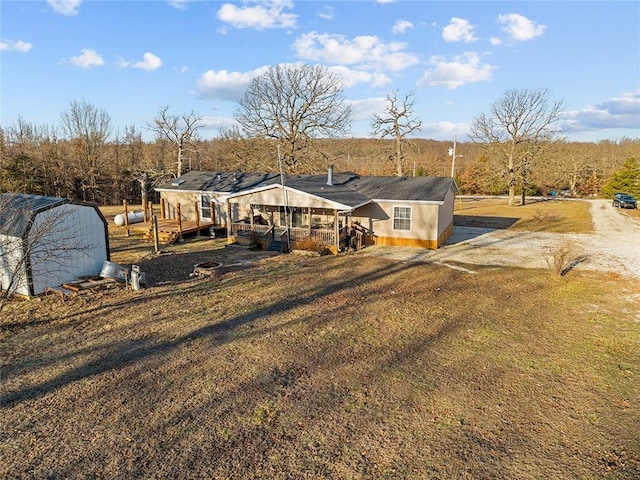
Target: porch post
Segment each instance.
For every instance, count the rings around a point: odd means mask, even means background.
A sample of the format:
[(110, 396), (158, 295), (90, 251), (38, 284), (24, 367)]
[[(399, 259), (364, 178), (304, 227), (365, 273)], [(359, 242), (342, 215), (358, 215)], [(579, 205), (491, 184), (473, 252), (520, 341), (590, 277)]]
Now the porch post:
[(232, 233), (232, 227), (231, 210), (231, 206), (227, 198), (226, 202), (227, 218), (226, 222), (227, 232), (228, 243), (232, 243), (231, 237)]
[(339, 233), (338, 210), (334, 210), (334, 229), (335, 243), (337, 251), (336, 253), (339, 253), (340, 239)]
[(308, 207), (308, 235), (310, 238), (312, 229), (311, 230), (312, 220), (312, 211), (311, 207)]
[(211, 221), (214, 226), (216, 225), (216, 216), (215, 207), (215, 203), (212, 198), (210, 201), (210, 203)]
[(197, 232), (197, 236), (200, 236), (200, 218), (199, 207), (199, 203), (197, 200), (195, 203), (194, 201), (195, 211), (195, 217)]
[(125, 199), (123, 200), (124, 214), (124, 224), (126, 228), (126, 232), (127, 236), (130, 236), (129, 224), (128, 215), (127, 200)]

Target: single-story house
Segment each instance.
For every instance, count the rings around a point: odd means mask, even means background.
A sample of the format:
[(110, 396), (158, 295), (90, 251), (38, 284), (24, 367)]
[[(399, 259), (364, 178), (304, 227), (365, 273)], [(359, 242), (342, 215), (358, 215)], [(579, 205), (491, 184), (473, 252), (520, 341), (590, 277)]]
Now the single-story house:
[(98, 208), (94, 205), (75, 203), (62, 198), (12, 193), (0, 194), (0, 290), (27, 296), (34, 296), (44, 293), (48, 287), (56, 287), (84, 276), (98, 276), (105, 261), (109, 259), (108, 228), (107, 222)]
[(286, 234), (289, 241), (298, 242), (310, 239), (340, 248), (353, 244), (361, 245), (366, 244), (411, 246), (435, 249), (441, 246), (453, 231), (454, 202), (458, 187), (451, 177), (429, 177), (363, 176), (353, 173), (334, 173), (330, 166), (326, 175), (290, 175), (192, 171), (156, 189), (160, 194), (163, 209), (171, 216), (179, 211), (183, 220), (196, 216), (227, 228), (229, 239), (233, 242), (244, 235), (261, 236)]

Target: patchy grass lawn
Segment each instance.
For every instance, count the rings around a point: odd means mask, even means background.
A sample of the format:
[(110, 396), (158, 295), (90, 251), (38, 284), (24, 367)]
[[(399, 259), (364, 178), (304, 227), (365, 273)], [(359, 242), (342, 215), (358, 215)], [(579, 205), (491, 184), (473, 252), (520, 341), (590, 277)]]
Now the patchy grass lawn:
[(588, 233), (593, 231), (589, 201), (543, 198), (533, 199), (523, 206), (508, 206), (506, 198), (489, 198), (479, 197), (475, 198), (465, 197), (456, 200), (455, 209), (455, 219), (456, 225), (474, 226), (485, 226), (493, 228), (510, 228), (515, 230), (557, 233)]
[[(225, 247), (223, 240), (188, 241), (151, 255), (149, 243), (142, 244), (115, 228), (111, 240), (113, 262), (140, 264), (151, 285), (137, 293), (121, 288), (80, 295), (63, 302), (57, 297), (10, 303), (0, 318), (2, 349), (0, 476), (4, 478), (210, 478), (221, 479), (284, 478), (442, 478), (586, 478), (634, 479), (640, 477), (640, 286), (617, 276), (574, 272), (562, 278), (545, 271), (475, 267), (477, 275), (425, 263), (400, 263), (356, 254), (328, 257), (277, 255)], [(216, 278), (190, 278), (194, 264), (214, 260), (226, 266)]]

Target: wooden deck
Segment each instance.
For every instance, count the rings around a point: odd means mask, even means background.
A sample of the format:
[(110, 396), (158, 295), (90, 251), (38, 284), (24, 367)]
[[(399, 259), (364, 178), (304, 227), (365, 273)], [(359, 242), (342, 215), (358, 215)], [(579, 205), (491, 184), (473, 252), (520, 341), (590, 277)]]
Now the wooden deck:
[[(182, 236), (194, 233), (201, 233), (216, 225), (212, 222), (201, 221), (198, 223), (194, 220), (182, 220), (180, 224), (176, 219), (157, 219), (159, 242), (171, 244), (178, 240)], [(144, 232), (146, 238), (153, 240), (153, 223), (149, 221), (130, 224), (128, 228), (132, 231)]]

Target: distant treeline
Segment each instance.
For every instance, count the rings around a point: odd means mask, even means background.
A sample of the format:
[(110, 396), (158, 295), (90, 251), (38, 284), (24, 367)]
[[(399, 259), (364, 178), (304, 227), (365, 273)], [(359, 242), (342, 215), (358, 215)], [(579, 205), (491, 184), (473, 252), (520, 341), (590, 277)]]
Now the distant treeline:
[[(153, 200), (153, 187), (176, 176), (177, 150), (175, 145), (165, 140), (147, 142), (133, 129), (125, 131), (116, 141), (79, 134), (73, 137), (61, 139), (50, 129), (35, 127), (23, 122), (17, 126), (0, 130), (0, 192), (19, 192), (61, 197), (105, 205), (121, 204), (123, 200), (139, 204), (143, 185), (148, 189)], [(617, 141), (602, 141), (597, 143), (555, 142), (542, 158), (536, 158), (531, 168), (527, 190), (527, 194), (547, 194), (555, 189), (569, 188), (574, 195), (599, 195), (604, 185), (629, 158), (640, 158), (640, 139), (624, 139)], [(279, 168), (277, 146), (266, 141), (246, 139), (221, 138), (214, 140), (194, 140), (182, 157), (183, 171), (198, 170), (252, 172), (277, 172)], [(355, 138), (316, 141), (314, 147), (319, 153), (302, 171), (289, 173), (324, 173), (330, 164), (338, 171), (350, 171), (365, 175), (394, 175), (394, 166), (391, 159), (395, 144), (390, 140)], [(455, 176), (464, 194), (503, 194), (507, 191), (506, 172), (501, 171), (501, 163), (483, 145), (457, 142)], [(449, 176), (451, 172), (450, 142), (412, 138), (405, 146), (406, 176)]]

